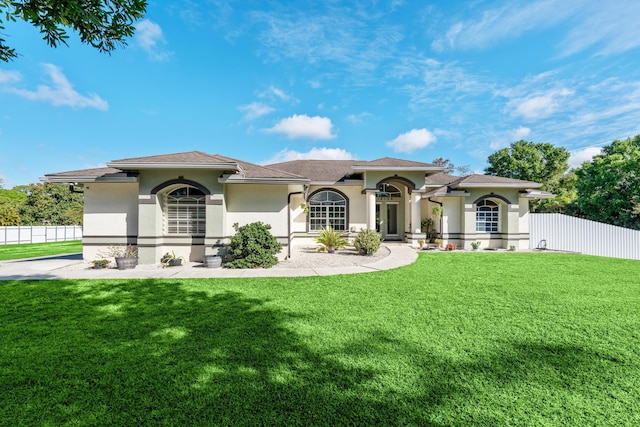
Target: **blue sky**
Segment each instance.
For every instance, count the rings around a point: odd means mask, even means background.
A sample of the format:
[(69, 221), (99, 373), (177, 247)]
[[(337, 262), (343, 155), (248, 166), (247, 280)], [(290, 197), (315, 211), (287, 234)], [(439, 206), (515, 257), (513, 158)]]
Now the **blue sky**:
[(231, 156), (259, 164), (303, 158), (372, 159), (389, 156), (428, 162), (440, 156), (482, 172), (489, 154), (520, 139), (567, 147), (575, 165), (597, 153), (602, 145), (640, 133), (640, 4), (637, 0), (597, 1), (593, 0), (475, 1), (260, 1), (190, 1), (152, 2), (128, 47), (107, 56), (81, 44), (72, 33), (69, 47), (48, 48), (36, 30), (25, 23), (5, 23), (6, 40), (23, 55), (11, 63), (0, 63), (0, 174), (6, 188), (35, 181), (46, 173), (97, 167), (113, 159), (195, 150)]

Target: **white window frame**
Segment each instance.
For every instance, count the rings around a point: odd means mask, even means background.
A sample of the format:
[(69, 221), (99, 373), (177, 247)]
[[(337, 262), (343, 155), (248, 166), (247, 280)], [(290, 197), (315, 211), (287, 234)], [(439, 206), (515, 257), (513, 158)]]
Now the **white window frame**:
[[(194, 187), (188, 186), (183, 186), (164, 193), (164, 235), (187, 235), (191, 236), (200, 235), (205, 235), (206, 231), (206, 195), (200, 190)], [(186, 189), (186, 194), (182, 195), (175, 195), (174, 193)]]
[(476, 204), (476, 232), (485, 233), (500, 233), (500, 204), (490, 199), (484, 199)]
[[(322, 190), (315, 193), (309, 198), (308, 205), (309, 210), (308, 221), (309, 231), (316, 232), (326, 228), (332, 227), (336, 231), (348, 231), (347, 205), (348, 205), (346, 197), (336, 191), (328, 190)], [(335, 195), (338, 200), (332, 199), (329, 194)]]

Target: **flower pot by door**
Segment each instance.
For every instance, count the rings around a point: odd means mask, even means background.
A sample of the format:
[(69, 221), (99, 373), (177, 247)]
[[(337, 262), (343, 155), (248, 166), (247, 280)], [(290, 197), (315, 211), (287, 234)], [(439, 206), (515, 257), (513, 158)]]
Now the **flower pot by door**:
[(119, 257), (115, 259), (118, 270), (132, 269), (136, 267), (138, 263), (138, 259), (137, 257), (133, 257), (121, 258)]

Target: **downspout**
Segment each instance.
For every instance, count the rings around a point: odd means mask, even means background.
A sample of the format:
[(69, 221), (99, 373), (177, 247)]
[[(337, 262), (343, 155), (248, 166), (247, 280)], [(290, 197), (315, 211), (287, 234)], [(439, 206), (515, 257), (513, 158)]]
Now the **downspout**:
[[(443, 237), (442, 233), (443, 229), (443, 208), (442, 210), (440, 216), (440, 228), (441, 240)], [(443, 203), (432, 200), (430, 196), (427, 200), (432, 203), (439, 205), (442, 209), (443, 207)]]
[(304, 195), (306, 192), (306, 187), (304, 191), (291, 192), (288, 194), (287, 213), (287, 219), (288, 219), (287, 223), (288, 227), (287, 236), (288, 240), (287, 251), (287, 259), (290, 259), (291, 255), (291, 240), (292, 242), (291, 233), (291, 207), (290, 205), (292, 196), (300, 194)]

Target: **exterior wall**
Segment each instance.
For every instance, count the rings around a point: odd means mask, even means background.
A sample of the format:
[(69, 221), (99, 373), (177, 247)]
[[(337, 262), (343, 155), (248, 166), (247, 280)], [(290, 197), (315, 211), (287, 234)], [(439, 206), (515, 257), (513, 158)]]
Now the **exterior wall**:
[(84, 207), (83, 258), (88, 261), (99, 258), (99, 252), (104, 251), (108, 246), (132, 244), (137, 244), (138, 224), (138, 183), (89, 183), (84, 186)]
[[(147, 264), (158, 263), (163, 254), (172, 251), (178, 256), (182, 256), (189, 261), (201, 261), (207, 249), (211, 249), (214, 243), (223, 239), (224, 207), (222, 184), (218, 183), (218, 177), (222, 171), (208, 170), (179, 169), (175, 170), (145, 170), (140, 173), (139, 178), (140, 193), (138, 197), (139, 209), (139, 227), (138, 242), (140, 263)], [(169, 235), (164, 233), (163, 200), (164, 194), (185, 184), (169, 185), (158, 190), (156, 194), (152, 194), (154, 189), (171, 180), (186, 180), (194, 182), (204, 187), (211, 193), (206, 199), (206, 237), (196, 237), (181, 235)]]
[[(466, 249), (471, 249), (471, 241), (481, 241), (481, 248), (507, 248), (511, 246), (521, 249), (527, 248), (529, 244), (528, 222), (527, 218), (529, 211), (528, 200), (520, 198), (518, 189), (509, 189), (499, 190), (488, 188), (470, 190), (470, 196), (466, 197), (464, 206), (465, 218), (465, 234), (461, 240), (461, 244)], [(476, 231), (475, 222), (476, 211), (473, 202), (484, 196), (489, 196), (488, 198), (498, 203), (499, 207), (499, 217), (500, 231), (496, 233), (482, 233)]]

